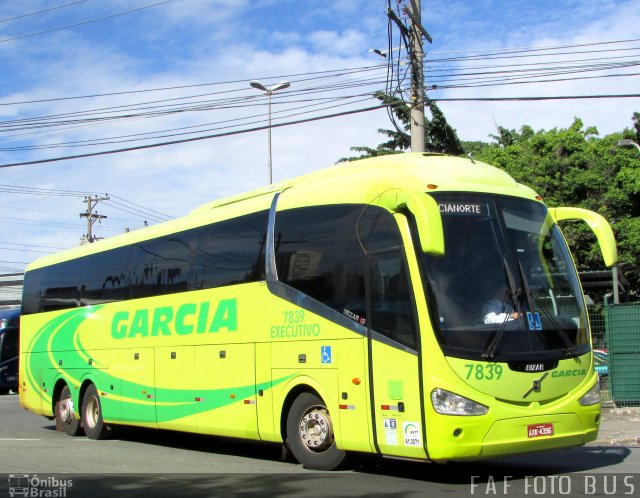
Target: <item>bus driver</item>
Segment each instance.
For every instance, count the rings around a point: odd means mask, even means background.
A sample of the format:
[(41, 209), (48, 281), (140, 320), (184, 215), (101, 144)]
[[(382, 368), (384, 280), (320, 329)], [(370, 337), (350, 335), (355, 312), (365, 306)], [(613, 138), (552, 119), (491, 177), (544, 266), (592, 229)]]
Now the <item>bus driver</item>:
[(517, 311), (514, 310), (513, 303), (511, 297), (511, 293), (506, 286), (499, 287), (494, 296), (483, 306), (482, 311), (483, 320), (485, 324), (496, 324), (514, 320), (520, 318), (521, 314)]

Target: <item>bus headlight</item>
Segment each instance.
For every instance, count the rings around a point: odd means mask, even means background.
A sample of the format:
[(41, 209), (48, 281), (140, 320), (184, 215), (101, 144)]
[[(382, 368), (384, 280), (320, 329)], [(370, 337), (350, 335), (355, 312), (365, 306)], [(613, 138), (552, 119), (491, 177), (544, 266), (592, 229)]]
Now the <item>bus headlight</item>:
[(437, 388), (432, 391), (431, 396), (432, 403), (434, 408), (437, 413), (448, 415), (473, 416), (482, 415), (488, 413), (488, 407), (476, 402), (443, 389)]
[(595, 385), (579, 400), (579, 404), (583, 406), (588, 406), (596, 404), (601, 402), (600, 390), (600, 386), (598, 381), (596, 381)]

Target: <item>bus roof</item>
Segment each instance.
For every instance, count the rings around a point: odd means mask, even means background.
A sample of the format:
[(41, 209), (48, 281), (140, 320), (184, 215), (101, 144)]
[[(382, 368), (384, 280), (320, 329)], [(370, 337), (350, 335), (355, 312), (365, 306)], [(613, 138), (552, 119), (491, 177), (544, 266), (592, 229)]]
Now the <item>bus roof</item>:
[[(231, 197), (209, 202), (193, 210), (191, 214), (199, 213), (225, 205), (264, 195), (282, 191), (289, 188), (311, 183), (333, 181), (343, 184), (347, 179), (360, 185), (367, 183), (378, 183), (383, 187), (391, 185), (409, 190), (427, 191), (426, 185), (438, 185), (438, 190), (461, 191), (486, 191), (495, 192), (506, 189), (508, 194), (535, 198), (535, 192), (517, 183), (512, 177), (502, 170), (488, 164), (470, 159), (434, 153), (402, 153), (381, 156), (343, 163)], [(354, 183), (354, 191), (359, 187)]]
[(275, 193), (291, 189), (304, 189), (305, 193), (298, 202), (325, 204), (336, 202), (353, 203), (367, 201), (371, 192), (379, 193), (391, 188), (417, 192), (434, 191), (454, 191), (487, 192), (535, 199), (535, 191), (518, 183), (504, 171), (484, 163), (471, 159), (431, 153), (403, 153), (376, 157), (340, 164), (244, 193), (210, 202), (195, 209), (185, 217), (116, 236), (38, 259), (28, 266), (27, 271), (90, 254), (95, 253), (221, 220), (268, 208)]

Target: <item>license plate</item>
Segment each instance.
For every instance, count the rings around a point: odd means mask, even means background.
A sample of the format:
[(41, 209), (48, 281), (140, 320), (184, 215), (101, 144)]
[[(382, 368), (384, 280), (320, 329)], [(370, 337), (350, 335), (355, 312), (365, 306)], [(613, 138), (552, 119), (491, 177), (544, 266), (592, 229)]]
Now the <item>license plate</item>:
[(553, 423), (545, 423), (543, 424), (529, 425), (527, 429), (528, 435), (529, 438), (545, 436), (553, 436), (554, 432)]

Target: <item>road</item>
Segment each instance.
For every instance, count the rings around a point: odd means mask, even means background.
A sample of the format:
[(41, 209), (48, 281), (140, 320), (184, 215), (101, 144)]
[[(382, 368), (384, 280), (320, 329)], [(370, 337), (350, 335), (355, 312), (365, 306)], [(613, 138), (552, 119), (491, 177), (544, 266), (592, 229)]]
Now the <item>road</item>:
[(21, 409), (17, 395), (0, 396), (0, 498), (9, 496), (10, 487), (18, 497), (26, 481), (31, 487), (30, 496), (92, 497), (113, 496), (193, 497), (206, 496), (360, 496), (364, 497), (517, 496), (583, 494), (605, 494), (622, 497), (630, 491), (637, 496), (640, 491), (640, 448), (610, 447), (591, 445), (573, 449), (492, 459), (473, 463), (426, 464), (355, 456), (343, 470), (329, 473), (310, 471), (293, 462), (281, 461), (281, 446), (164, 431), (128, 429), (118, 434), (118, 439), (97, 441), (56, 432), (54, 422)]

